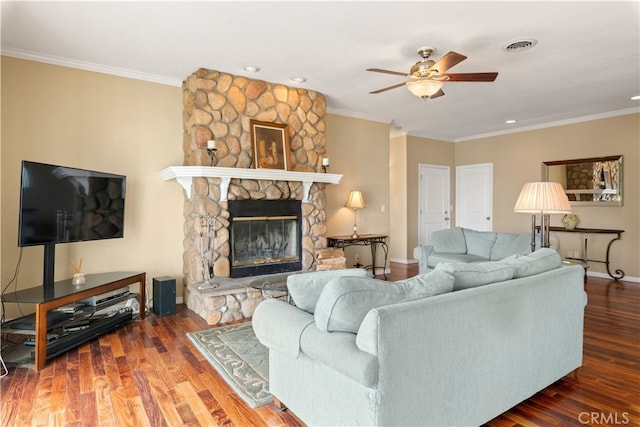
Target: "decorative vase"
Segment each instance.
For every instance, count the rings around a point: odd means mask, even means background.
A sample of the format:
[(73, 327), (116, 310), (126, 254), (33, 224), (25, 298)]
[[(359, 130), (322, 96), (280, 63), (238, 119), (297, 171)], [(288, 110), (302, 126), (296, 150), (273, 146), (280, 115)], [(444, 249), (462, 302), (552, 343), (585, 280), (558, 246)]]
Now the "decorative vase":
[(77, 273), (73, 275), (72, 282), (73, 285), (82, 285), (86, 283), (85, 273)]
[(578, 219), (576, 215), (572, 213), (570, 213), (563, 216), (562, 222), (565, 228), (568, 229), (574, 229), (578, 223)]

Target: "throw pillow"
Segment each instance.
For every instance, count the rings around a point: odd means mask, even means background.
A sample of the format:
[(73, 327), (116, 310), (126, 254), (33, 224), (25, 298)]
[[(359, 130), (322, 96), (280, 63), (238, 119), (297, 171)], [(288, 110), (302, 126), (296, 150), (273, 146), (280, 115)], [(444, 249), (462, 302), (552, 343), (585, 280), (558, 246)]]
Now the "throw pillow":
[(490, 259), (492, 249), (498, 235), (494, 232), (483, 231), (482, 232), (464, 228), (463, 231), (466, 242), (467, 250), (467, 254), (470, 254), (482, 257), (486, 259)]
[(463, 254), (467, 252), (467, 248), (464, 235), (462, 229), (458, 227), (440, 230), (431, 233), (431, 244), (433, 247), (434, 251), (441, 253), (448, 253)]
[(431, 272), (396, 282), (388, 282), (380, 280), (355, 277), (342, 277), (331, 280), (324, 288), (316, 305), (314, 317), (318, 329), (329, 332), (357, 332), (366, 314), (373, 308), (402, 301), (426, 297), (448, 292), (453, 289), (453, 277), (447, 273), (432, 271)]
[(562, 259), (558, 252), (549, 248), (540, 248), (534, 252), (524, 256), (514, 257), (510, 257), (501, 261), (504, 264), (515, 268), (514, 278), (520, 278), (530, 276), (558, 268), (562, 265)]
[(462, 263), (441, 263), (436, 266), (435, 271), (444, 271), (454, 276), (455, 280), (453, 290), (457, 290), (469, 288), (512, 279), (514, 276), (516, 268), (505, 264), (501, 261), (496, 262)]
[(290, 275), (287, 279), (287, 286), (289, 295), (297, 307), (309, 313), (313, 314), (318, 299), (324, 287), (331, 279), (342, 276), (371, 277), (371, 275), (366, 269), (341, 269), (339, 270), (331, 270), (310, 272)]

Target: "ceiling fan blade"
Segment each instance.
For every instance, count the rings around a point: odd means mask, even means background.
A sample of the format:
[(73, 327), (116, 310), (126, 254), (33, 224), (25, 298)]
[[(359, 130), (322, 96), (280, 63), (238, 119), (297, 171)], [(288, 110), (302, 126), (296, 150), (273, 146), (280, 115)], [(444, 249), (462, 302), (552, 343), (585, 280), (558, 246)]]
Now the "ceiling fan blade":
[(453, 82), (462, 82), (466, 81), (473, 82), (493, 82), (497, 78), (498, 74), (497, 72), (481, 72), (479, 73), (457, 73), (445, 74), (440, 76), (439, 80)]
[(391, 86), (376, 90), (377, 91), (368, 92), (371, 94), (375, 94), (379, 93), (396, 88), (403, 86), (407, 83), (403, 82)]
[(441, 88), (439, 91), (429, 97), (431, 99), (432, 99), (445, 95), (444, 91)]
[(407, 73), (405, 72), (399, 72), (387, 70), (376, 68), (369, 68), (365, 70), (368, 71), (369, 71), (382, 73), (396, 75), (407, 77)]
[(450, 51), (436, 62), (433, 66), (430, 67), (430, 70), (437, 70), (439, 74), (446, 72), (450, 68), (456, 65), (466, 59), (468, 58), (463, 55), (456, 52)]

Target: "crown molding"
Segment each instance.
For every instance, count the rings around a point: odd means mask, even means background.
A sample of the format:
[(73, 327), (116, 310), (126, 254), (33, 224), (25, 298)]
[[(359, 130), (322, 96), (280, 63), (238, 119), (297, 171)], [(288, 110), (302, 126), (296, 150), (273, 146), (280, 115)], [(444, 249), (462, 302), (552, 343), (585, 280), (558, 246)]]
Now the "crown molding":
[(23, 50), (8, 48), (2, 48), (1, 53), (4, 56), (61, 66), (89, 71), (144, 81), (178, 87), (182, 87), (182, 80), (154, 74), (144, 73), (116, 67), (112, 67), (83, 61), (78, 61), (60, 57), (40, 54)]
[(341, 109), (329, 107), (327, 107), (327, 112), (331, 114), (366, 120), (388, 124), (392, 123), (392, 119), (385, 117), (378, 116), (370, 114)]
[(603, 119), (638, 113), (640, 113), (640, 107), (633, 108), (602, 113), (592, 115), (573, 118), (557, 121), (528, 126), (521, 127), (500, 131), (481, 134), (456, 139), (452, 142), (462, 142), (497, 136), (530, 131), (543, 129), (579, 123)]

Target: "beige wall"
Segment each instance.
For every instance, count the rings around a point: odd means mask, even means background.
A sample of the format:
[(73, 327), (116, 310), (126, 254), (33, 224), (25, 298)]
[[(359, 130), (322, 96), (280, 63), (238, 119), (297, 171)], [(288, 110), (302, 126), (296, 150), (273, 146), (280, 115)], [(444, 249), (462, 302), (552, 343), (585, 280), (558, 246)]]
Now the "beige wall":
[[(541, 162), (548, 161), (623, 154), (624, 207), (592, 207), (576, 206), (572, 209), (579, 219), (579, 227), (625, 229), (621, 241), (614, 243), (611, 248), (611, 269), (621, 268), (629, 276), (640, 278), (640, 187), (639, 162), (640, 140), (640, 114), (622, 116), (482, 139), (455, 144), (455, 165), (463, 165), (492, 162), (494, 174), (494, 201), (493, 206), (494, 230), (509, 232), (527, 231), (530, 226), (530, 215), (513, 213), (513, 206), (523, 183), (541, 180)], [(560, 243), (559, 251), (565, 256), (567, 250), (581, 250), (581, 236), (576, 234), (557, 233)], [(593, 236), (589, 243), (589, 256), (595, 259), (604, 259), (604, 251), (608, 242), (613, 236)], [(592, 263), (589, 271), (602, 272), (606, 271), (603, 264)], [(550, 224), (560, 226), (562, 215), (552, 215)]]
[(390, 138), (390, 162), (389, 166), (390, 178), (390, 186), (393, 190), (390, 194), (390, 217), (394, 219), (390, 223), (390, 235), (394, 237), (390, 242), (390, 259), (397, 262), (412, 258), (406, 252), (408, 237), (409, 222), (407, 210), (407, 199), (408, 193), (407, 188), (409, 179), (406, 172), (407, 166), (407, 136), (398, 136)]
[[(163, 182), (159, 175), (160, 170), (170, 165), (181, 165), (183, 161), (182, 144), (182, 92), (180, 88), (11, 58), (2, 56), (1, 203), (1, 283), (5, 287), (13, 275), (19, 256), (17, 233), (21, 160), (29, 160), (122, 174), (127, 176), (127, 190), (125, 212), (125, 238), (119, 239), (56, 245), (55, 280), (69, 278), (73, 272), (69, 260), (83, 258), (83, 270), (87, 273), (121, 270), (130, 271), (146, 271), (149, 291), (152, 277), (169, 276), (177, 278), (177, 295), (182, 295), (182, 228), (183, 190), (174, 182)], [(43, 246), (24, 247), (17, 289), (41, 285), (43, 270)], [(8, 318), (15, 312), (15, 304), (6, 304)], [(33, 311), (32, 307), (25, 305), (21, 309), (26, 313)], [(15, 290), (13, 283), (7, 291)]]
[[(56, 252), (56, 280), (72, 275), (70, 260), (84, 257), (84, 269), (87, 273), (117, 270), (142, 270), (148, 273), (148, 289), (153, 276), (177, 277), (177, 294), (182, 295), (183, 210), (184, 192), (176, 182), (162, 182), (158, 172), (168, 165), (182, 165), (182, 96), (179, 88), (17, 59), (2, 57), (2, 122), (0, 156), (1, 189), (0, 208), (0, 276), (3, 287), (11, 280), (19, 255), (17, 244), (17, 214), (19, 199), (20, 161), (24, 159), (88, 168), (127, 175), (126, 231), (123, 239), (58, 245)], [(418, 181), (417, 172), (419, 163), (451, 166), (451, 185), (455, 188), (455, 165), (492, 162), (494, 166), (494, 228), (498, 231), (528, 231), (530, 217), (512, 212), (513, 205), (523, 183), (540, 179), (540, 163), (544, 161), (617, 154), (624, 154), (625, 205), (620, 208), (597, 208), (575, 207), (582, 227), (625, 228), (622, 240), (612, 245), (612, 268), (622, 268), (628, 276), (640, 277), (639, 160), (639, 115), (631, 115), (490, 138), (456, 144), (414, 137), (389, 138), (389, 124), (327, 114), (327, 155), (331, 160), (330, 172), (345, 174), (341, 185), (327, 185), (327, 235), (344, 235), (352, 232), (353, 212), (343, 206), (351, 188), (364, 191), (368, 206), (359, 212), (359, 232), (390, 234), (390, 259), (411, 260), (413, 248), (417, 245)], [(42, 279), (43, 247), (24, 248), (17, 289), (39, 285)], [(562, 233), (560, 250), (579, 250), (578, 236)], [(366, 264), (369, 259), (367, 248), (350, 248), (346, 250), (350, 265), (356, 252)], [(597, 236), (590, 244), (594, 254), (607, 243)], [(601, 265), (594, 264), (592, 271), (604, 271)], [(16, 309), (7, 304), (8, 318)], [(560, 226), (560, 218), (553, 217), (552, 223)], [(23, 306), (24, 312), (33, 311), (29, 306)]]
[[(483, 163), (493, 163), (493, 227), (495, 231), (510, 232), (524, 232), (530, 230), (531, 216), (513, 213), (513, 206), (524, 183), (541, 180), (541, 162), (548, 161), (623, 154), (624, 158), (624, 207), (594, 207), (576, 206), (573, 211), (579, 218), (579, 227), (624, 229), (622, 239), (611, 246), (611, 271), (620, 268), (631, 278), (640, 278), (640, 204), (639, 150), (640, 132), (640, 114), (622, 116), (493, 137), (453, 144), (420, 138), (408, 138), (407, 162), (408, 192), (407, 215), (417, 215), (417, 198), (418, 190), (417, 173), (418, 163), (452, 165), (452, 202), (455, 202), (455, 166)], [(583, 237), (579, 234), (557, 233), (560, 243), (559, 251), (564, 255), (569, 251), (581, 250)], [(589, 258), (604, 260), (605, 247), (613, 235), (595, 235), (589, 242)], [(406, 257), (412, 258), (412, 249), (417, 243), (417, 217), (408, 219)], [(606, 272), (604, 264), (592, 263), (589, 271)], [(551, 225), (562, 226), (561, 215), (552, 215)]]
[[(368, 207), (358, 211), (358, 234), (389, 234), (389, 196), (390, 192), (389, 181), (389, 124), (346, 117), (333, 114), (326, 115), (327, 128), (326, 157), (330, 157), (331, 165), (329, 172), (333, 173), (344, 174), (343, 180), (338, 185), (327, 185), (326, 191), (327, 201), (327, 236), (338, 235), (352, 235), (354, 215), (353, 210), (343, 207), (351, 190), (362, 190)], [(368, 265), (370, 258), (368, 248), (352, 247), (346, 249), (347, 265), (353, 265), (355, 252), (360, 254), (360, 262)], [(383, 254), (379, 254), (377, 264), (381, 265)]]

